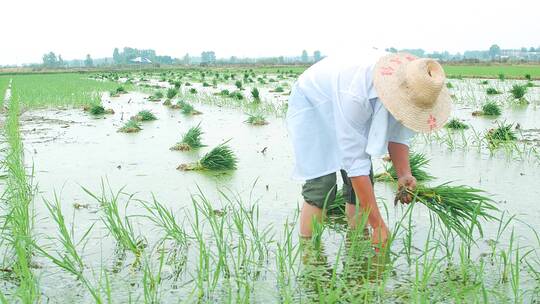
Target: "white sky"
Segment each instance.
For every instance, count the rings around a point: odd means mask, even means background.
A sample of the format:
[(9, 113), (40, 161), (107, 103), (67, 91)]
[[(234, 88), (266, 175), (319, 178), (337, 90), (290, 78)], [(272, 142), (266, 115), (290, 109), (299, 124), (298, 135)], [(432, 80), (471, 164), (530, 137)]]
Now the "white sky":
[(95, 0), (91, 1), (69, 0), (2, 0), (0, 4), (0, 64), (17, 64), (40, 61), (43, 54), (50, 51), (61, 54), (65, 60), (83, 58), (89, 52), (93, 58), (111, 57), (114, 47), (153, 48), (158, 54), (181, 57), (187, 52), (198, 56), (203, 50), (214, 50), (218, 58), (226, 57), (299, 55), (304, 48), (311, 54), (316, 48), (326, 55), (347, 48), (376, 47), (423, 48), (430, 51), (437, 50), (462, 51), (468, 49), (486, 49), (495, 42), (503, 48), (540, 47), (540, 0), (491, 1), (473, 0), (432, 1), (414, 0), (390, 1), (378, 0), (334, 1), (274, 0), (270, 1), (226, 0), (219, 1), (199, 0), (154, 1)]

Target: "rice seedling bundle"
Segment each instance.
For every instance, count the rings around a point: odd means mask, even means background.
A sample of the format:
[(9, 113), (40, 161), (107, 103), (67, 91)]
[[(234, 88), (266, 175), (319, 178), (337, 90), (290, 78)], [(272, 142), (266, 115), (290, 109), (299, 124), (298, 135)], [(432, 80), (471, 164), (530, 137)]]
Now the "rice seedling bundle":
[(486, 93), (486, 94), (490, 95), (494, 95), (499, 94), (501, 93), (494, 88), (490, 87), (491, 88), (487, 88)]
[(501, 115), (501, 109), (498, 104), (492, 101), (487, 101), (482, 107), (481, 115), (492, 116), (497, 116)]
[(178, 90), (174, 88), (169, 88), (167, 91), (166, 96), (168, 99), (172, 99), (173, 98), (178, 94)]
[(143, 111), (139, 111), (137, 115), (133, 116), (131, 119), (138, 121), (148, 121), (157, 120), (157, 118), (151, 111), (145, 110), (141, 110)]
[(191, 104), (185, 102), (181, 104), (179, 102), (178, 104), (181, 108), (183, 114), (188, 115), (197, 115), (202, 114), (202, 113), (194, 108)]
[(424, 205), (439, 218), (444, 225), (450, 230), (456, 233), (464, 239), (472, 239), (472, 228), (476, 227), (482, 235), (482, 228), (479, 219), (490, 220), (498, 219), (492, 214), (499, 209), (494, 205), (493, 200), (484, 195), (484, 191), (464, 185), (452, 186), (448, 182), (434, 187), (430, 187), (423, 185), (418, 185), (415, 190), (400, 189), (397, 194), (394, 203), (404, 199), (404, 196), (410, 195), (413, 201)]
[(189, 93), (193, 94), (197, 94), (197, 90), (194, 88), (190, 88), (189, 91)]
[(515, 99), (519, 99), (523, 98), (526, 93), (527, 89), (527, 86), (514, 84), (511, 89), (510, 92)]
[(236, 86), (238, 90), (242, 90), (243, 89), (242, 84), (243, 83), (239, 80), (238, 79), (235, 83), (235, 87)]
[(156, 92), (152, 95), (148, 97), (148, 100), (151, 101), (160, 101), (164, 96), (162, 92), (160, 91), (158, 91)]
[(244, 98), (243, 94), (239, 91), (236, 91), (229, 93), (228, 97), (239, 100), (243, 100)]
[(237, 162), (237, 158), (234, 153), (226, 143), (217, 146), (203, 156), (197, 163), (182, 164), (176, 169), (185, 171), (196, 170), (221, 171), (232, 170), (236, 169)]
[(447, 82), (446, 85), (447, 88), (452, 89), (453, 87), (452, 83), (451, 82)]
[(265, 118), (262, 114), (249, 114), (248, 119), (245, 121), (249, 124), (256, 125), (264, 125), (268, 124), (268, 123)]
[(118, 128), (118, 132), (127, 133), (135, 133), (140, 131), (141, 129), (140, 124), (135, 120), (131, 120), (130, 118), (119, 130)]
[(189, 129), (182, 137), (181, 141), (170, 148), (171, 150), (184, 151), (189, 151), (200, 148), (206, 146), (201, 143), (201, 137), (203, 133), (201, 129), (200, 124)]
[(254, 101), (260, 101), (260, 94), (258, 89), (254, 87), (253, 89), (252, 87), (251, 94), (252, 96)]
[[(423, 154), (414, 152), (410, 154), (409, 161), (411, 170), (411, 174), (415, 177), (417, 181), (429, 181), (435, 178), (424, 169), (429, 165), (429, 159)], [(380, 181), (397, 181), (398, 177), (396, 171), (393, 164), (384, 172), (375, 175), (375, 180)]]
[(497, 127), (489, 130), (486, 134), (485, 137), (491, 147), (496, 147), (500, 144), (517, 140), (517, 137), (513, 128), (513, 124), (509, 124), (499, 123)]
[(89, 109), (90, 114), (95, 115), (100, 115), (105, 114), (105, 110), (103, 106), (101, 105), (91, 105)]
[(446, 122), (445, 128), (453, 130), (464, 130), (469, 128), (469, 126), (460, 120), (456, 118), (452, 118), (447, 124)]

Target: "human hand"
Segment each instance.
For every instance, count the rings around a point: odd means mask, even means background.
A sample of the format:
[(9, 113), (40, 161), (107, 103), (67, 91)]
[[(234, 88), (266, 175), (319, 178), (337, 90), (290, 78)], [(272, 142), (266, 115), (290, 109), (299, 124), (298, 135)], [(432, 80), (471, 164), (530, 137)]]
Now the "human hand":
[(398, 178), (398, 195), (396, 198), (400, 201), (405, 204), (409, 204), (412, 200), (412, 198), (411, 194), (407, 192), (407, 190), (412, 191), (416, 188), (416, 178), (410, 174), (406, 175), (405, 175)]

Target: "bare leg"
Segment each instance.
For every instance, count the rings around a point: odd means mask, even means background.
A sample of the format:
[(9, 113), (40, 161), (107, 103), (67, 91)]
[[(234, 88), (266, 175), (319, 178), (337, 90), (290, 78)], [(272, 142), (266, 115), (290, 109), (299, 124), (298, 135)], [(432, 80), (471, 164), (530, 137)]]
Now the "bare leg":
[(300, 215), (300, 237), (312, 237), (312, 222), (313, 218), (318, 220), (322, 220), (323, 215), (323, 211), (319, 208), (304, 202)]

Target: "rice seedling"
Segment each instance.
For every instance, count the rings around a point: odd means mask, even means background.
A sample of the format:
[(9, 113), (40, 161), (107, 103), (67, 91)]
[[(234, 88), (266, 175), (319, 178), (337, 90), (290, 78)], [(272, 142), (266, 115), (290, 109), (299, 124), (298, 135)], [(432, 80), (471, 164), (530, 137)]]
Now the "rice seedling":
[(177, 245), (183, 246), (187, 246), (188, 237), (182, 225), (177, 222), (174, 214), (171, 210), (167, 208), (157, 201), (153, 195), (153, 199), (152, 203), (145, 202), (143, 201), (139, 201), (148, 213), (148, 214), (143, 216), (147, 218), (158, 227), (162, 229), (165, 233), (165, 239), (169, 239), (174, 240)]
[(452, 83), (451, 82), (447, 82), (446, 85), (446, 86), (448, 89), (452, 89), (454, 87)]
[(498, 123), (498, 126), (487, 131), (485, 137), (491, 148), (497, 147), (501, 144), (511, 142), (517, 140), (517, 137), (513, 128), (513, 124)]
[(479, 83), (482, 85), (486, 85), (489, 84), (488, 80), (483, 80)]
[(492, 87), (490, 87), (486, 89), (486, 94), (491, 95), (501, 94), (500, 93), (500, 92), (494, 88)]
[(54, 255), (43, 248), (43, 247), (33, 244), (39, 253), (50, 260), (59, 267), (75, 276), (77, 280), (81, 281), (90, 293), (96, 303), (104, 303), (102, 297), (97, 289), (84, 274), (85, 266), (77, 248), (81, 244), (86, 244), (85, 239), (86, 241), (94, 225), (93, 224), (84, 232), (79, 241), (75, 242), (74, 239), (73, 230), (68, 229), (62, 210), (60, 201), (55, 192), (54, 199), (54, 203), (44, 199), (45, 205), (57, 226), (58, 232), (58, 240), (62, 245), (60, 250), (56, 250)]
[(141, 110), (135, 116), (131, 117), (131, 120), (140, 121), (150, 121), (157, 120), (157, 118), (151, 111), (147, 110)]
[(194, 108), (192, 104), (184, 102), (181, 105), (179, 101), (179, 105), (181, 108), (181, 110), (184, 115), (198, 115), (203, 113), (199, 111)]
[(487, 101), (482, 107), (481, 111), (479, 111), (473, 112), (473, 116), (479, 115), (492, 116), (497, 116), (501, 115), (501, 110), (500, 106), (496, 103), (492, 101)]
[(127, 92), (123, 86), (120, 86), (115, 89), (110, 91), (110, 94), (109, 92), (110, 97), (117, 97), (123, 94), (127, 93)]
[(510, 92), (515, 99), (521, 99), (525, 96), (527, 89), (527, 87), (526, 86), (514, 84), (511, 89)]
[(15, 256), (10, 259), (11, 269), (18, 281), (18, 287), (14, 294), (23, 303), (36, 303), (39, 295), (37, 280), (30, 267), (33, 254), (33, 246), (35, 242), (33, 234), (33, 198), (34, 192), (32, 184), (28, 177), (33, 178), (33, 170), (28, 176), (25, 170), (24, 155), (24, 149), (19, 129), (19, 101), (12, 98), (9, 102), (9, 108), (4, 128), (8, 147), (2, 151), (7, 151), (3, 163), (7, 171), (4, 192), (1, 198), (3, 203), (6, 207), (6, 214), (2, 215), (2, 228), (8, 231), (2, 231), (2, 241), (7, 241)]
[(280, 86), (277, 87), (273, 90), (271, 91), (276, 93), (280, 93), (284, 92), (284, 88)]
[(187, 86), (191, 86), (193, 85), (189, 82), (187, 82), (183, 85)]
[(185, 164), (181, 164), (177, 169), (185, 171), (196, 170), (221, 171), (232, 170), (236, 169), (237, 163), (237, 158), (234, 153), (226, 142), (217, 146), (203, 156), (199, 161), (195, 163)]
[(150, 101), (162, 101), (160, 100), (164, 97), (163, 92), (159, 91), (156, 91), (156, 92), (147, 98)]
[(178, 90), (175, 88), (169, 88), (166, 93), (166, 97), (169, 99), (173, 99), (178, 93)]
[(127, 133), (135, 133), (140, 131), (141, 130), (142, 130), (138, 121), (129, 119), (120, 129), (119, 127), (118, 132)]
[(228, 97), (238, 100), (243, 100), (244, 98), (243, 94), (239, 91), (236, 91), (229, 93)]
[(456, 233), (464, 239), (470, 240), (472, 236), (471, 228), (476, 227), (480, 234), (482, 234), (482, 228), (478, 218), (486, 220), (496, 220), (497, 218), (492, 213), (498, 211), (498, 209), (491, 199), (483, 195), (484, 191), (463, 185), (457, 186), (453, 186), (446, 183), (434, 187), (428, 187), (424, 185), (418, 185), (414, 191), (409, 190), (405, 188), (399, 190), (396, 196), (395, 204), (408, 195), (412, 196), (413, 201), (424, 205), (432, 212), (437, 215), (437, 218), (450, 230)]
[(498, 73), (498, 77), (500, 81), (504, 81), (505, 79), (505, 74), (500, 73), (499, 75)]
[(174, 84), (174, 88), (177, 90), (180, 89), (181, 85), (181, 82), (179, 81), (174, 81), (173, 86)]
[(170, 148), (171, 150), (184, 151), (189, 151), (201, 148), (206, 146), (201, 143), (201, 137), (204, 132), (201, 131), (200, 122), (198, 125), (189, 129), (182, 137), (181, 141)]
[(531, 81), (529, 81), (524, 85), (529, 88), (534, 87), (535, 87), (534, 83)]
[(197, 90), (194, 88), (190, 88), (189, 91), (190, 94), (197, 94)]
[[(141, 236), (136, 235), (130, 217), (126, 215), (122, 216), (121, 214), (119, 205), (120, 197), (123, 193), (123, 187), (116, 194), (111, 190), (108, 196), (106, 192), (104, 183), (102, 181), (101, 188), (102, 194), (99, 196), (95, 194), (83, 187), (82, 189), (89, 195), (98, 202), (101, 208), (101, 220), (111, 235), (117, 242), (119, 246), (123, 249), (131, 251), (135, 257), (134, 265), (138, 264), (139, 260), (143, 251), (146, 246), (146, 240)], [(125, 203), (124, 212), (125, 214), (133, 195), (129, 195)]]
[(101, 115), (105, 113), (105, 109), (102, 105), (96, 104), (95, 105), (91, 105), (89, 109), (90, 114), (95, 115)]
[(532, 79), (531, 74), (525, 74), (524, 76), (526, 80), (531, 81)]
[(453, 130), (464, 130), (469, 128), (469, 126), (460, 120), (456, 118), (452, 118), (449, 122), (446, 123), (445, 128)]
[(243, 85), (241, 81), (239, 80), (238, 79), (235, 83), (235, 85), (238, 90), (242, 90), (243, 89)]
[(253, 125), (264, 125), (268, 124), (263, 114), (248, 114), (248, 119), (247, 117), (246, 123)]
[[(419, 181), (428, 181), (434, 179), (434, 177), (426, 171), (426, 168), (429, 164), (429, 160), (423, 153), (412, 152), (409, 157), (410, 167), (412, 175)], [(393, 164), (388, 168), (386, 168), (385, 172), (377, 174), (373, 177), (378, 181), (397, 181), (398, 179), (397, 173)]]
[(217, 94), (220, 95), (224, 97), (228, 97), (230, 93), (229, 90), (225, 89), (224, 89), (220, 91), (221, 92)]
[(252, 87), (251, 94), (254, 102), (260, 102), (260, 95), (259, 91), (255, 86), (253, 89)]
[(211, 85), (207, 82), (203, 82), (202, 86), (205, 87), (211, 87)]
[(163, 105), (168, 107), (172, 106), (172, 103), (170, 99), (166, 99), (163, 103)]

